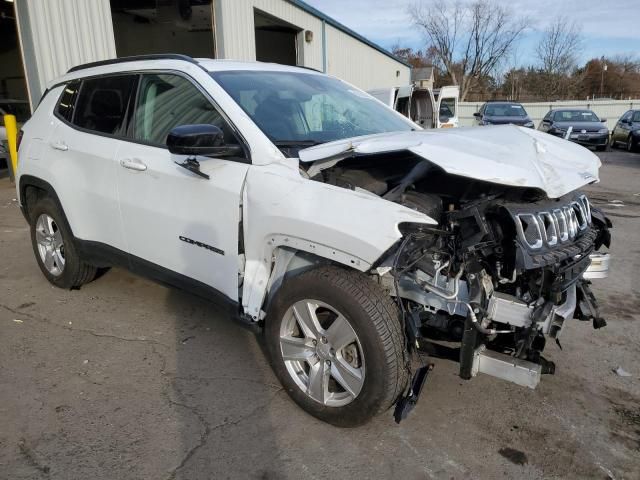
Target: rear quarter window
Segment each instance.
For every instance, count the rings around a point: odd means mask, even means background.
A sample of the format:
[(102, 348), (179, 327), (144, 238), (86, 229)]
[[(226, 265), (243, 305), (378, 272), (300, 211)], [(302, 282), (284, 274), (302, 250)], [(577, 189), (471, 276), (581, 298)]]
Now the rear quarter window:
[(56, 109), (57, 115), (68, 122), (72, 121), (75, 102), (77, 97), (81, 82), (79, 81), (72, 81), (65, 86), (58, 102)]

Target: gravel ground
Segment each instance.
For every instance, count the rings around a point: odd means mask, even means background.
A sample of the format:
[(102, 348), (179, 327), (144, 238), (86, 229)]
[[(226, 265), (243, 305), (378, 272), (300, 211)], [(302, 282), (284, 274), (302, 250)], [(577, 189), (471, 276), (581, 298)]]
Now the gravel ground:
[[(457, 364), (439, 359), (415, 412), (398, 427), (389, 413), (358, 429), (342, 430), (326, 425), (305, 414), (288, 399), (266, 363), (259, 337), (204, 301), (115, 269), (78, 291), (65, 291), (49, 286), (35, 263), (26, 225), (15, 202), (15, 192), (7, 178), (0, 180), (0, 249), (4, 253), (0, 277), (0, 479), (79, 479), (364, 478), (445, 479), (538, 478), (640, 479), (640, 288), (640, 155), (617, 151), (603, 154), (602, 184), (588, 188), (592, 200), (606, 209), (615, 223), (612, 276), (594, 287), (609, 325), (596, 332), (587, 322), (571, 322), (563, 334), (563, 351), (551, 344), (545, 354), (557, 363), (557, 375), (545, 377), (535, 392), (484, 375), (466, 383), (457, 376)], [(632, 375), (622, 378), (612, 371), (619, 365)]]

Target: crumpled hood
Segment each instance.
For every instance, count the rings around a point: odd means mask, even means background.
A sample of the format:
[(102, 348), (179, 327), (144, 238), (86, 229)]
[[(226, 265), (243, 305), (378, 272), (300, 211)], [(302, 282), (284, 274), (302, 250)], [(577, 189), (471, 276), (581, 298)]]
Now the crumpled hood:
[(546, 193), (549, 198), (558, 198), (585, 185), (599, 180), (598, 171), (601, 163), (597, 156), (587, 149), (574, 143), (532, 129), (510, 125), (388, 133), (357, 137), (336, 141), (300, 150), (299, 157), (301, 162), (315, 162), (326, 163), (328, 167), (352, 155), (362, 155), (407, 150), (435, 164), (450, 174), (509, 186), (538, 188)]

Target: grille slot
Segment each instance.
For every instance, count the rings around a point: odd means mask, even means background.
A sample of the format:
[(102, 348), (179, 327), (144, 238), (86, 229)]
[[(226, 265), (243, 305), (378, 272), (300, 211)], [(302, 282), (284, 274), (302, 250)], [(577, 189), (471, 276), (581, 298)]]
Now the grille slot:
[(591, 211), (589, 202), (586, 196), (582, 195), (569, 204), (546, 211), (521, 213), (515, 213), (515, 218), (517, 234), (521, 241), (531, 249), (540, 249), (545, 245), (551, 247), (569, 242), (573, 242), (579, 234), (588, 229), (591, 222)]

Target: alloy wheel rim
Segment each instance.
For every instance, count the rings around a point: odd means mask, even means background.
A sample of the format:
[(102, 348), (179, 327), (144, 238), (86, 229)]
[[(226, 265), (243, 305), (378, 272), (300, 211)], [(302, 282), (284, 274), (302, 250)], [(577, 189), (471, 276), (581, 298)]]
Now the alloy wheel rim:
[(61, 232), (53, 218), (46, 214), (41, 214), (36, 221), (35, 233), (37, 246), (41, 261), (47, 271), (54, 276), (60, 276), (64, 270), (65, 262), (65, 257), (64, 244)]
[(323, 302), (310, 299), (304, 299), (291, 305), (282, 319), (280, 331), (280, 350), (287, 371), (298, 387), (311, 399), (326, 406), (337, 407), (346, 405), (355, 400), (363, 387), (365, 376), (365, 361), (361, 344), (358, 336), (346, 317), (333, 307)]

